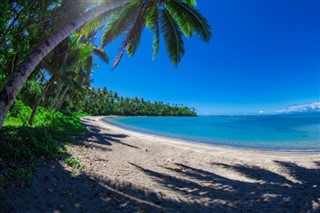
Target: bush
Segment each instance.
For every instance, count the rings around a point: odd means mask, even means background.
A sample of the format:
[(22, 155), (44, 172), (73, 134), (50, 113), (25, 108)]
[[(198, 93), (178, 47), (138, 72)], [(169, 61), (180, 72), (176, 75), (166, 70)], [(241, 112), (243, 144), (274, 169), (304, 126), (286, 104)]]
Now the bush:
[(16, 127), (5, 127), (1, 130), (2, 134), (3, 142), (0, 143), (0, 155), (2, 159), (8, 160), (29, 163), (33, 163), (37, 158), (41, 157), (52, 158), (58, 156), (56, 155), (62, 153), (67, 150), (59, 140), (61, 136), (62, 140), (66, 140), (61, 135), (56, 135), (47, 128), (34, 128), (23, 126), (18, 128)]
[(20, 124), (25, 125), (28, 123), (28, 118), (29, 120), (32, 110), (32, 109), (24, 104), (21, 100), (15, 100), (10, 110), (10, 114), (8, 114), (6, 119), (4, 125), (9, 125), (8, 122), (8, 120), (11, 125), (15, 122), (17, 122), (17, 124), (13, 126), (22, 125)]
[[(85, 116), (86, 115), (82, 112), (73, 113), (66, 115), (59, 112), (50, 111), (40, 107), (35, 119), (34, 126), (30, 127), (27, 122), (32, 111), (30, 107), (24, 105), (23, 102), (18, 100), (14, 104), (6, 118), (4, 125), (0, 131), (0, 162), (3, 162), (4, 168), (0, 170), (0, 196), (7, 180), (16, 180), (27, 186), (31, 183), (32, 173), (32, 169), (34, 166), (37, 159), (42, 158), (52, 159), (59, 158), (64, 158), (66, 151), (64, 144), (72, 141), (71, 134), (78, 133), (85, 131), (85, 127), (80, 123), (80, 117)], [(77, 160), (69, 158), (66, 162), (72, 166), (74, 171), (83, 169), (83, 167)]]

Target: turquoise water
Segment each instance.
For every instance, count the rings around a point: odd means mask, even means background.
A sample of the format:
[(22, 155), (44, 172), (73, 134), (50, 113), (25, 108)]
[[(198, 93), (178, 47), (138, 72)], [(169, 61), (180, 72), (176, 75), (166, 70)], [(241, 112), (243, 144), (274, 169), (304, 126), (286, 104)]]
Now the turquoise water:
[(320, 152), (320, 113), (310, 113), (308, 114), (294, 114), (272, 115), (230, 116), (209, 116), (187, 117), (127, 117), (107, 118), (106, 121), (125, 128), (138, 131), (165, 136), (178, 138), (198, 142), (215, 145), (228, 146), (268, 150), (295, 151), (307, 151)]

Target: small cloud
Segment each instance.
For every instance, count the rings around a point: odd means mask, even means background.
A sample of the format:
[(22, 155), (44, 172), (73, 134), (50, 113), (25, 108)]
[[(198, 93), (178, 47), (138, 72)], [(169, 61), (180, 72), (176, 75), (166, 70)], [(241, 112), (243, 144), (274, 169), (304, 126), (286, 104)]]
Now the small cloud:
[(286, 108), (287, 109), (276, 110), (275, 113), (286, 113), (303, 112), (309, 112), (320, 111), (320, 102), (312, 102), (314, 103), (307, 104), (295, 105), (291, 105)]
[(266, 112), (262, 110), (261, 111), (260, 109), (259, 114), (265, 114)]

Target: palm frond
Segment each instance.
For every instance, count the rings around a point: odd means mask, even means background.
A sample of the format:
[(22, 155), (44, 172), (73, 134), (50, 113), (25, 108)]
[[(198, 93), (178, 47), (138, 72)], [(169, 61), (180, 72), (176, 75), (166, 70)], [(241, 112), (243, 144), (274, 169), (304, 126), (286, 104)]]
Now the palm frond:
[(120, 62), (123, 55), (125, 51), (125, 48), (121, 48), (120, 51), (115, 59), (114, 58), (113, 65), (113, 69), (115, 69), (118, 65)]
[(88, 81), (89, 81), (90, 78), (92, 73), (93, 57), (91, 56), (90, 55), (87, 59), (85, 64), (86, 64), (84, 69), (85, 73), (85, 80)]
[(112, 17), (110, 21), (107, 25), (104, 33), (102, 37), (102, 42), (101, 47), (103, 47), (113, 41), (127, 29), (128, 25), (136, 15), (138, 11), (139, 6), (141, 2), (140, 0), (134, 0), (126, 5), (121, 11)]
[(196, 0), (183, 0), (183, 2), (191, 6), (196, 6), (197, 4)]
[(148, 10), (146, 18), (146, 26), (152, 31), (154, 35), (153, 44), (152, 43), (153, 49), (153, 53), (152, 57), (153, 61), (155, 59), (159, 49), (160, 34), (159, 23), (159, 10), (156, 4), (155, 4)]
[(142, 4), (139, 9), (139, 11), (136, 16), (136, 17), (130, 25), (128, 29), (128, 32), (124, 41), (126, 44), (126, 49), (129, 56), (133, 56), (140, 42), (140, 40), (143, 28), (145, 27), (145, 15), (146, 9), (144, 4)]
[(101, 61), (105, 61), (103, 62), (107, 63), (109, 62), (109, 58), (105, 51), (101, 48), (97, 47), (94, 47), (93, 52), (93, 53), (99, 57)]
[(83, 89), (82, 85), (77, 82), (76, 80), (72, 79), (70, 79), (70, 83), (69, 87), (71, 87), (79, 91), (82, 91)]
[(75, 34), (79, 35), (83, 35), (87, 37), (91, 35), (92, 33), (97, 31), (101, 28), (103, 27), (103, 26), (110, 17), (121, 10), (122, 8), (123, 7), (118, 7), (114, 9), (106, 12), (100, 15), (96, 18), (83, 25), (80, 30)]
[(184, 44), (182, 38), (182, 33), (180, 29), (174, 20), (166, 9), (162, 9), (161, 12), (160, 20), (161, 30), (164, 35), (167, 51), (172, 62), (176, 65), (179, 63), (184, 54)]
[(115, 60), (113, 66), (113, 70), (118, 65), (121, 60), (122, 57), (125, 50), (126, 50), (129, 56), (133, 56), (140, 42), (142, 31), (145, 25), (145, 16), (148, 4), (145, 4), (145, 2), (140, 1), (141, 4), (137, 7), (136, 6), (136, 11), (135, 16), (131, 18), (130, 22), (128, 22), (126, 36), (123, 41), (122, 47), (121, 47), (118, 55)]
[(211, 37), (211, 27), (207, 21), (197, 10), (185, 3), (177, 0), (171, 0), (166, 2), (168, 3), (164, 6), (175, 19), (179, 25), (183, 30), (186, 30), (189, 26), (191, 30), (193, 32), (194, 32), (199, 35), (199, 37), (205, 41), (209, 41)]

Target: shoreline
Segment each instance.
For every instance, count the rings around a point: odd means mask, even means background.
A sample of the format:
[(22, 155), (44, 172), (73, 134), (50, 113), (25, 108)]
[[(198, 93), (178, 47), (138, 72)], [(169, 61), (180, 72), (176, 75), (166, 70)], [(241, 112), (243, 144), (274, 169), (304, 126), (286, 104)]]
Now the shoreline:
[(213, 148), (214, 150), (219, 149), (225, 150), (225, 151), (229, 150), (232, 151), (247, 152), (266, 154), (293, 154), (313, 156), (319, 156), (320, 158), (320, 151), (293, 150), (292, 151), (286, 150), (282, 150), (264, 149), (248, 147), (234, 146), (223, 145), (215, 144), (211, 144), (199, 141), (184, 139), (185, 138), (172, 137), (164, 135), (152, 133), (145, 131), (141, 131), (129, 128), (104, 120), (105, 118), (126, 117), (124, 116), (117, 116), (111, 115), (113, 116), (96, 116), (94, 117), (99, 117), (98, 121), (103, 124), (109, 125), (114, 127), (118, 129), (120, 131), (125, 131), (129, 133), (133, 133), (139, 135), (139, 134), (143, 137), (147, 136), (148, 137), (160, 138), (169, 142), (173, 142), (174, 143), (182, 145), (180, 146), (189, 145), (194, 145), (195, 147), (208, 148), (208, 149)]

